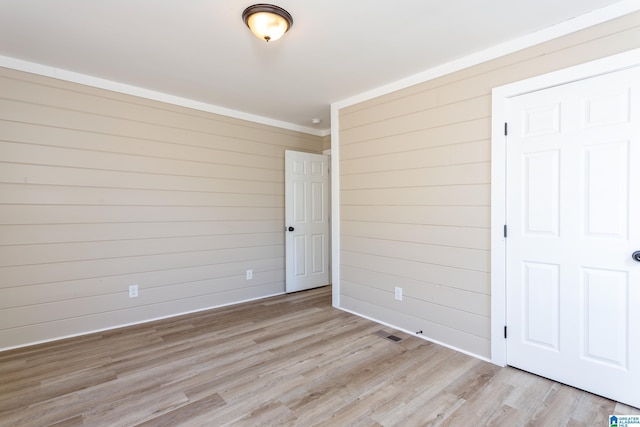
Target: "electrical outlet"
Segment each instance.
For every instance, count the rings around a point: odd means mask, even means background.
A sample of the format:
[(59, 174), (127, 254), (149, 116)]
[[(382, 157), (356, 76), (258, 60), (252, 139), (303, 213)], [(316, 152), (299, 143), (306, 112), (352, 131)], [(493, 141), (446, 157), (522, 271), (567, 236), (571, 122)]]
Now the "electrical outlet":
[(253, 276), (253, 271), (251, 269), (247, 269), (249, 270), (246, 270), (246, 280), (252, 280)]
[(395, 287), (395, 299), (401, 301), (402, 301), (403, 295), (403, 291), (401, 287)]
[(129, 297), (132, 298), (138, 297), (138, 285), (136, 284), (134, 285), (130, 285), (129, 288)]

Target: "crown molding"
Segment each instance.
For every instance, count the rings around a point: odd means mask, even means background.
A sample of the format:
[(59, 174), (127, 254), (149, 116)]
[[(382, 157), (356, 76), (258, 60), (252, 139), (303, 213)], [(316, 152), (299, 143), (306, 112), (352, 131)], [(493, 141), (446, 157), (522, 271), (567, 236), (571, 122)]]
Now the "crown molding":
[(331, 131), (311, 128), (248, 113), (190, 99), (113, 81), (58, 68), (0, 55), (0, 67), (21, 71), (106, 90), (193, 109), (251, 122), (304, 133), (322, 137), (327, 135)]

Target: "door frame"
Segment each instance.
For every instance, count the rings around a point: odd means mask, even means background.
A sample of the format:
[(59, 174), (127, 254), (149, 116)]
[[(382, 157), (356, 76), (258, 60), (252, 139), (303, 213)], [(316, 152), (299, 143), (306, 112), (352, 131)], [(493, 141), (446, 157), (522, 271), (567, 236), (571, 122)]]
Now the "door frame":
[(491, 362), (500, 366), (507, 366), (507, 342), (504, 336), (507, 319), (506, 294), (507, 290), (506, 275), (506, 258), (507, 252), (504, 228), (506, 221), (506, 145), (505, 126), (509, 111), (509, 99), (521, 95), (629, 68), (640, 65), (640, 49), (634, 49), (623, 53), (607, 57), (495, 88), (492, 92), (491, 187)]

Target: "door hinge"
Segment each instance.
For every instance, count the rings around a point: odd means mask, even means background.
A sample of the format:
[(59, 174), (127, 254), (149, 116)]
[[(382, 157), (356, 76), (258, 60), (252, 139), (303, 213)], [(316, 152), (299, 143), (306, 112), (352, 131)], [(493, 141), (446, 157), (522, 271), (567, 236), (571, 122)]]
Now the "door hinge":
[(507, 236), (507, 225), (505, 224), (503, 228), (503, 235), (505, 239)]
[(507, 136), (508, 134), (508, 124), (506, 121), (504, 124), (504, 135)]
[(507, 326), (504, 326), (504, 338), (507, 339)]

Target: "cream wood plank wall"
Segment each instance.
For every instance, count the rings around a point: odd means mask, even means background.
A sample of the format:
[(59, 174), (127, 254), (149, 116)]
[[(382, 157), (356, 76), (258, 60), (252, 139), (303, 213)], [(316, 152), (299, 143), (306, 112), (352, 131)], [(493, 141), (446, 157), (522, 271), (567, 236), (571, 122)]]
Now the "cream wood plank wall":
[(323, 150), (331, 149), (331, 135), (328, 135), (323, 137)]
[[(635, 13), (531, 48), (343, 109), (339, 113), (340, 139), (341, 264), (340, 301), (343, 308), (413, 331), (422, 331), (426, 337), (486, 358), (490, 357), (490, 178), (491, 88), (640, 47), (640, 13)], [(403, 302), (394, 300), (395, 286), (403, 287)]]
[[(122, 325), (284, 292), (284, 149), (322, 152), (323, 138), (275, 128), (11, 70), (0, 68), (0, 349)], [(128, 299), (128, 285), (139, 284), (139, 298)], [(246, 281), (246, 269), (253, 269), (253, 280)]]

